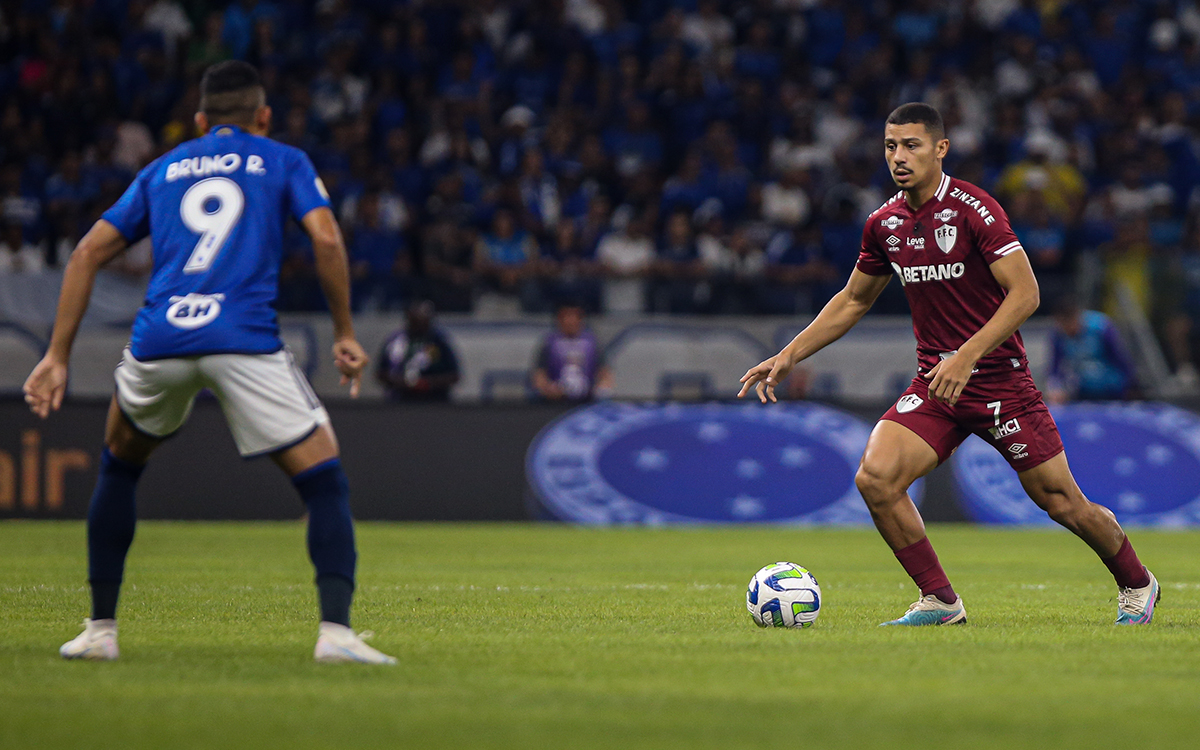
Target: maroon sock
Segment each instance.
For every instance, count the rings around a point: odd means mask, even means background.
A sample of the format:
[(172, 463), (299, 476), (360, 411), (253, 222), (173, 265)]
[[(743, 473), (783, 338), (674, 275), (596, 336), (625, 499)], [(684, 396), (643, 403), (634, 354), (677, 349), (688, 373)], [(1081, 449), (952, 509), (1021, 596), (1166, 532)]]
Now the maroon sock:
[(894, 553), (905, 570), (918, 586), (923, 596), (932, 594), (945, 603), (953, 604), (958, 598), (939, 562), (937, 555), (927, 537)]
[(1149, 574), (1141, 563), (1128, 538), (1126, 537), (1116, 555), (1102, 561), (1108, 568), (1119, 586), (1125, 588), (1142, 588), (1149, 584), (1150, 580)]

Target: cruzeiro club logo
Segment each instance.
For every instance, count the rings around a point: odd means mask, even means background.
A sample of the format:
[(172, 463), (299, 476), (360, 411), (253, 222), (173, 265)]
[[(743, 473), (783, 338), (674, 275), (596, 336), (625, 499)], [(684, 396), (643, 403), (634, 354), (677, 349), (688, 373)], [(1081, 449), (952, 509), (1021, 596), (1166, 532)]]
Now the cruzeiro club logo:
[(758, 404), (651, 404), (599, 403), (574, 410), (545, 428), (531, 444), (526, 459), (527, 476), (535, 498), (547, 512), (560, 519), (586, 524), (802, 523), (870, 524), (870, 517), (853, 480), (871, 426), (853, 415), (825, 406), (804, 402), (762, 406)]
[[(1052, 411), (1078, 483), (1090, 500), (1111, 509), (1123, 524), (1175, 527), (1200, 525), (1200, 422), (1199, 416), (1170, 405), (1158, 403), (1080, 404), (1053, 407)], [(951, 461), (963, 508), (971, 518), (982, 522), (1054, 525), (1027, 497), (1016, 474), (997, 448), (1005, 451), (1012, 459), (1028, 452), (1028, 439), (1008, 444), (992, 444), (973, 436), (963, 443)]]

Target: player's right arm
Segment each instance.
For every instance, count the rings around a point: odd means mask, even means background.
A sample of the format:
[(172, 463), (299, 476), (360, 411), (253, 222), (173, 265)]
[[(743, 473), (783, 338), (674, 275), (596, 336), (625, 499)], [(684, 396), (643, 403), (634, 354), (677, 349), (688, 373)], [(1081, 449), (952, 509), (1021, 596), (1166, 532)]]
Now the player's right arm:
[(51, 340), (46, 353), (27, 379), (23, 388), (26, 401), (34, 413), (45, 419), (51, 411), (60, 408), (64, 396), (71, 349), (89, 302), (97, 271), (127, 247), (126, 238), (108, 220), (100, 219), (78, 243), (65, 268)]
[(342, 375), (341, 384), (350, 384), (350, 396), (358, 397), (362, 373), (370, 360), (356, 338), (350, 306), (349, 263), (343, 236), (331, 209), (325, 205), (309, 210), (302, 218), (301, 225), (310, 238), (313, 246), (316, 270), (334, 324), (334, 340), (333, 351), (336, 366)]
[(762, 403), (776, 400), (774, 390), (796, 364), (843, 336), (858, 322), (874, 303), (890, 279), (890, 275), (870, 275), (855, 268), (852, 272), (847, 285), (828, 302), (814, 320), (776, 355), (749, 369), (741, 379), (742, 387), (738, 394), (741, 399), (754, 387)]

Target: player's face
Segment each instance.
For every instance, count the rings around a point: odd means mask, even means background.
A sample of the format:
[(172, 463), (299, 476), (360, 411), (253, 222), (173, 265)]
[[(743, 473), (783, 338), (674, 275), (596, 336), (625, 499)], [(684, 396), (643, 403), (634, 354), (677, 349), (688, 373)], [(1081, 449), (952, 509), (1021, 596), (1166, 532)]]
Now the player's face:
[(941, 160), (945, 156), (949, 143), (947, 139), (935, 140), (924, 124), (918, 123), (888, 124), (885, 128), (885, 152), (889, 170), (897, 186), (906, 191), (918, 191), (927, 186), (940, 175)]

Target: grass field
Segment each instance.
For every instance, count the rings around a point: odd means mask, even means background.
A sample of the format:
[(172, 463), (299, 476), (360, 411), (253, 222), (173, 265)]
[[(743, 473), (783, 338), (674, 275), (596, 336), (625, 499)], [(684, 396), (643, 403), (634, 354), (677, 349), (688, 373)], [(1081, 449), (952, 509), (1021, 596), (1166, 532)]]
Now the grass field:
[[(718, 748), (857, 748), (949, 746), (959, 748), (1196, 748), (1200, 738), (1200, 533), (1136, 533), (1134, 542), (1164, 584), (1163, 602), (1151, 627), (1115, 629), (1115, 587), (1086, 547), (1062, 532), (933, 528), (931, 535), (968, 608), (970, 624), (955, 628), (879, 629), (876, 623), (902, 613), (916, 593), (874, 531), (749, 529), (590, 530), (548, 525), (360, 525), (360, 580), (355, 626), (376, 631), (373, 644), (401, 659), (395, 668), (312, 664), (314, 596), (299, 523), (210, 524), (142, 523), (131, 557), (121, 615), (121, 660), (116, 663), (62, 662), (55, 649), (77, 633), (86, 609), (83, 524), (60, 522), (6, 522), (0, 529), (0, 748)], [(802, 631), (757, 630), (744, 609), (744, 585), (758, 566), (786, 558), (812, 568), (823, 586), (824, 607), (816, 627)]]

